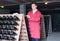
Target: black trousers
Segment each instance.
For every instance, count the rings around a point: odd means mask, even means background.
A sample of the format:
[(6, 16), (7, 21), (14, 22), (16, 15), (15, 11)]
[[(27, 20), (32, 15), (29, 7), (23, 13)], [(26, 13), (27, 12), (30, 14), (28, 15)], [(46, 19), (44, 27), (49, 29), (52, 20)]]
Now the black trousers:
[(40, 39), (36, 38), (31, 38), (30, 41), (40, 41)]

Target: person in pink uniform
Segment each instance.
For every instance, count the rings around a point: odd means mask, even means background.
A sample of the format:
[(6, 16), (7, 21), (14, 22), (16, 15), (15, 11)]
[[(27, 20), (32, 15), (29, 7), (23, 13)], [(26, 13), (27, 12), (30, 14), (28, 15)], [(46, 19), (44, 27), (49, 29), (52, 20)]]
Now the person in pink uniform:
[(35, 2), (32, 2), (31, 6), (32, 10), (27, 13), (28, 25), (31, 37), (31, 41), (41, 41), (39, 40), (40, 38), (40, 23), (41, 13), (37, 8), (37, 6)]

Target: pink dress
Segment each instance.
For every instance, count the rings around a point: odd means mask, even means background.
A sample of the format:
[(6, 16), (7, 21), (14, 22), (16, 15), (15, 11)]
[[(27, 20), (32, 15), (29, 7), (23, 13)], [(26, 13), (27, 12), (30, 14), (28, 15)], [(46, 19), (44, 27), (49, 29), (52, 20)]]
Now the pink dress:
[(31, 11), (29, 11), (27, 15), (31, 16), (30, 17), (29, 19), (28, 17), (28, 23), (29, 27), (28, 25), (30, 33), (30, 34), (32, 38), (40, 38), (40, 23), (41, 13), (38, 9), (33, 15), (33, 12)]

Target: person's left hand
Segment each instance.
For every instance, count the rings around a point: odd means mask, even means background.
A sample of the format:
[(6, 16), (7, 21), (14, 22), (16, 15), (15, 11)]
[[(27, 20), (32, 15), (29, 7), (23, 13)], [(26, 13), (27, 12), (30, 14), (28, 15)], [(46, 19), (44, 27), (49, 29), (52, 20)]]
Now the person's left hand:
[(30, 18), (30, 16), (28, 15), (25, 16), (28, 18)]

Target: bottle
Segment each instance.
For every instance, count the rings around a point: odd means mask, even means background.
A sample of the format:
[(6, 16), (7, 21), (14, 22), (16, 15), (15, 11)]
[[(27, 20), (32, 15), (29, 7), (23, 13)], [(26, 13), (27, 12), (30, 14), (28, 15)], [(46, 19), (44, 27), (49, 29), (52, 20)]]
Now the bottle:
[(10, 30), (8, 30), (7, 33), (7, 35), (10, 35)]
[(7, 20), (3, 21), (4, 26), (5, 25), (9, 24), (8, 23)]
[(12, 20), (14, 18), (11, 16), (9, 16), (9, 19)]
[(11, 21), (11, 24), (14, 25), (16, 23), (13, 21)]
[(3, 35), (3, 38), (4, 40), (8, 40), (9, 37), (5, 35)]
[(4, 39), (4, 36), (2, 34), (1, 39)]
[(3, 30), (2, 35), (10, 35), (10, 31), (8, 30)]
[(9, 20), (9, 16), (6, 16), (6, 20)]
[(11, 21), (11, 24), (14, 25), (18, 25), (16, 21)]
[(17, 28), (16, 27), (11, 25), (11, 27), (10, 25), (11, 30), (17, 30)]
[(0, 36), (0, 41), (2, 38), (1, 39), (2, 35), (0, 35)]
[(10, 25), (5, 26), (7, 27), (7, 30), (11, 30), (11, 29)]
[(11, 22), (9, 21), (6, 22), (8, 23), (6, 24), (11, 25)]
[(2, 25), (2, 29), (5, 30), (7, 29), (6, 25)]
[(6, 30), (2, 30), (2, 35), (7, 35), (7, 31)]
[(10, 35), (17, 35), (15, 32), (11, 31), (10, 30)]
[(0, 25), (3, 25), (3, 21), (0, 21)]
[(0, 15), (0, 20), (2, 20), (2, 17)]
[(0, 24), (0, 29), (4, 29), (3, 28)]
[(20, 19), (16, 16), (13, 16), (14, 21), (15, 20), (19, 20)]
[(2, 20), (6, 20), (6, 16), (4, 16), (3, 15)]
[(8, 40), (8, 36), (4, 36), (4, 40)]
[(5, 31), (4, 30), (3, 35), (5, 34), (6, 35), (18, 35), (14, 32), (9, 30)]
[(11, 36), (7, 39), (10, 40), (17, 40), (13, 37)]
[(2, 34), (2, 30), (0, 30), (0, 34)]

